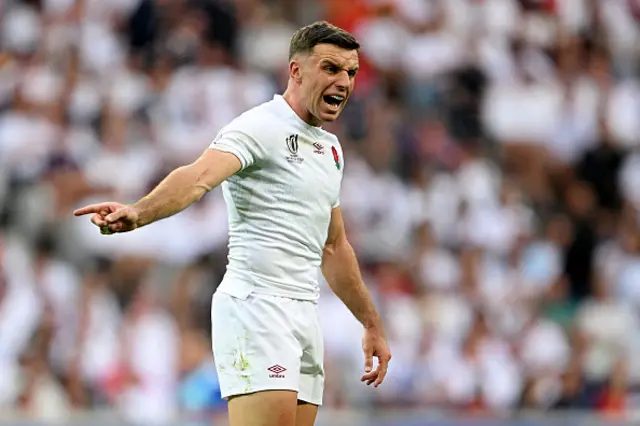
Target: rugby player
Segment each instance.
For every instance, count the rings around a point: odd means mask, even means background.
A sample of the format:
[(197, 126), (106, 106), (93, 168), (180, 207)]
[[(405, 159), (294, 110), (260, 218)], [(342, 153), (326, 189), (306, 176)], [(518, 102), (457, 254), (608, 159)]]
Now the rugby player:
[(340, 207), (339, 196), (344, 167), (343, 153), (337, 137), (321, 128), (322, 124), (338, 118), (353, 90), (359, 64), (358, 56), (359, 44), (353, 35), (326, 22), (317, 22), (296, 31), (290, 43), (289, 80), (285, 93), (240, 115), (221, 130), (203, 154), (193, 163), (176, 169), (145, 197), (130, 206), (108, 201), (75, 210), (75, 216), (92, 214), (91, 221), (105, 234), (128, 232), (181, 212), (220, 184), (227, 205), (229, 225), (229, 249), (227, 271), (212, 300), (212, 344), (223, 397), (228, 398), (230, 426), (312, 426), (321, 404), (324, 384), (323, 345), (317, 310), (319, 268), (332, 289), (363, 326), (364, 371), (360, 381), (378, 386), (383, 382), (391, 356), (382, 323), (362, 278), (354, 252), (347, 239)]

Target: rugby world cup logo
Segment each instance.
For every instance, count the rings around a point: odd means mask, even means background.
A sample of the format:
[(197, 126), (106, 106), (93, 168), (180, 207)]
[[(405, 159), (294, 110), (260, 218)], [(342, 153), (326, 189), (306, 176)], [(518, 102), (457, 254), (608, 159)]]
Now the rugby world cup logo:
[(292, 135), (287, 138), (286, 139), (286, 143), (289, 150), (292, 155), (295, 156), (297, 155), (299, 146), (298, 141), (298, 135), (296, 134)]

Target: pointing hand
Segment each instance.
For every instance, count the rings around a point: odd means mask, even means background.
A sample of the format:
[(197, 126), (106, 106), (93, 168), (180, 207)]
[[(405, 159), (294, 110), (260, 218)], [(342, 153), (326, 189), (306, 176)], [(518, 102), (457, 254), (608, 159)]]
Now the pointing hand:
[(83, 207), (74, 211), (74, 216), (81, 216), (89, 214), (94, 214), (91, 218), (91, 222), (100, 228), (102, 234), (107, 235), (132, 231), (138, 227), (138, 213), (134, 207), (128, 205), (124, 205), (116, 202), (104, 202)]

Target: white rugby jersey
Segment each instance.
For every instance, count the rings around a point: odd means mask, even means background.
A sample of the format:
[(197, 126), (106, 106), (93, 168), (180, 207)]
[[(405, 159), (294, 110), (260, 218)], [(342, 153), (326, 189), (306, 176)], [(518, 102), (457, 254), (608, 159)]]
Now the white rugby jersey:
[(229, 250), (227, 272), (218, 290), (243, 298), (252, 292), (306, 300), (317, 300), (319, 292), (317, 278), (328, 231), (332, 209), (339, 205), (339, 195), (344, 166), (342, 149), (336, 136), (320, 128), (307, 124), (291, 108), (281, 95), (276, 95), (273, 99), (242, 114), (222, 129), (209, 148), (235, 154), (243, 164), (240, 171), (223, 182), (222, 189), (228, 212), (229, 228)]

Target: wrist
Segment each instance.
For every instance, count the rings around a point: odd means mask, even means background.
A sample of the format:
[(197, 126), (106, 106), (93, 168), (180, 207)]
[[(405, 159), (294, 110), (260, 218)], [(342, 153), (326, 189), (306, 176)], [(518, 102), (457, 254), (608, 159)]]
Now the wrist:
[(138, 228), (142, 227), (148, 224), (149, 223), (147, 219), (145, 218), (143, 214), (143, 210), (140, 205), (139, 206), (140, 201), (133, 204), (129, 204), (127, 207), (131, 209), (133, 212), (134, 217), (136, 218), (135, 223), (135, 227)]
[(368, 330), (373, 330), (371, 331), (379, 330), (383, 327), (379, 318), (375, 318), (373, 319), (367, 320), (362, 322), (363, 327)]

